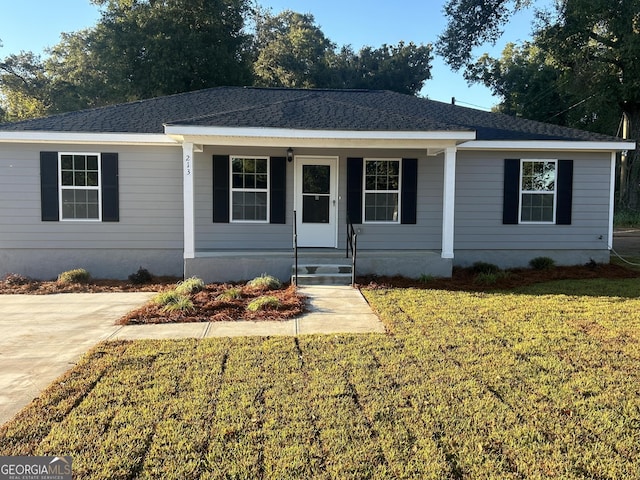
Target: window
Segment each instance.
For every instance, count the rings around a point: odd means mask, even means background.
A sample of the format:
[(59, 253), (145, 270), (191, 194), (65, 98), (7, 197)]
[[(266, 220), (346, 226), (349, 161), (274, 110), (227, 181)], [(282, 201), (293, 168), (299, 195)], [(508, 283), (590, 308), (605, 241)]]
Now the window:
[(268, 204), (269, 194), (269, 163), (268, 158), (231, 157), (231, 220), (242, 222), (267, 222), (269, 208)]
[(520, 193), (520, 223), (555, 223), (556, 183), (556, 171), (557, 165), (555, 160), (522, 160), (521, 170)]
[(61, 220), (100, 220), (101, 207), (100, 180), (101, 176), (100, 167), (100, 154), (93, 154), (59, 153), (60, 203)]
[(365, 160), (364, 189), (364, 222), (376, 222), (399, 223), (400, 177), (400, 160)]

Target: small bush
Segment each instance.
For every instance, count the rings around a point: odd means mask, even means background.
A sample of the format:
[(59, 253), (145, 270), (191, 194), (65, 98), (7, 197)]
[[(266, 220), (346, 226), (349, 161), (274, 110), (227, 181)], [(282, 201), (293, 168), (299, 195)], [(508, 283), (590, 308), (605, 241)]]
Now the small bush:
[(247, 310), (254, 312), (261, 310), (270, 309), (276, 309), (280, 307), (281, 303), (277, 297), (273, 296), (262, 296), (257, 298), (251, 302), (247, 306)]
[(180, 295), (176, 290), (168, 290), (159, 293), (154, 296), (151, 301), (156, 304), (161, 306), (165, 306), (171, 303), (175, 303), (184, 295)]
[(178, 294), (187, 295), (199, 292), (203, 289), (205, 285), (204, 281), (199, 278), (195, 277), (191, 277), (179, 283), (175, 290)]
[(3, 280), (5, 284), (9, 286), (25, 285), (30, 283), (34, 281), (29, 277), (14, 273), (10, 273), (5, 276)]
[(222, 293), (216, 297), (216, 300), (223, 301), (239, 300), (242, 296), (242, 293), (240, 288), (233, 287), (226, 290)]
[(495, 284), (500, 280), (508, 278), (509, 274), (508, 272), (498, 271), (499, 272), (491, 273), (486, 272), (482, 273), (478, 273), (474, 278), (474, 283), (485, 285), (491, 285)]
[(497, 266), (497, 265), (485, 262), (480, 261), (474, 263), (471, 268), (474, 273), (481, 274), (496, 274), (502, 270)]
[(63, 284), (86, 283), (91, 279), (90, 275), (88, 271), (84, 269), (79, 268), (66, 271), (60, 274), (57, 279), (57, 283)]
[(421, 283), (425, 284), (433, 282), (435, 279), (436, 278), (432, 275), (423, 274), (419, 277), (418, 281)]
[(148, 270), (140, 267), (137, 272), (132, 274), (128, 276), (129, 281), (133, 284), (139, 285), (148, 283), (152, 281), (152, 276)]
[(529, 263), (530, 267), (536, 270), (547, 270), (551, 269), (555, 266), (555, 262), (552, 258), (548, 257), (537, 257), (532, 259), (531, 259)]
[(246, 284), (251, 288), (263, 290), (273, 290), (281, 288), (282, 284), (279, 279), (269, 275), (264, 274), (259, 277), (253, 279)]
[(172, 301), (166, 304), (163, 309), (164, 312), (182, 311), (186, 312), (187, 311), (194, 311), (194, 305), (192, 301), (188, 297), (183, 295), (179, 295)]

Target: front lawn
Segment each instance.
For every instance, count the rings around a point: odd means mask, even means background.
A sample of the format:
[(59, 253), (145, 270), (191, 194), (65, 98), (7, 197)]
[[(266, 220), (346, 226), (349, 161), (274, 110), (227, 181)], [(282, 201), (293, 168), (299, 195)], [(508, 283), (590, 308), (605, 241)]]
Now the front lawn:
[(100, 344), (12, 421), (0, 428), (0, 455), (71, 455), (76, 479), (128, 479), (132, 478), (201, 479), (520, 479), (640, 478), (640, 298), (640, 279), (570, 281), (525, 287), (511, 294), (400, 288), (367, 289), (364, 294), (386, 324), (391, 334), (345, 335), (164, 341), (112, 342)]

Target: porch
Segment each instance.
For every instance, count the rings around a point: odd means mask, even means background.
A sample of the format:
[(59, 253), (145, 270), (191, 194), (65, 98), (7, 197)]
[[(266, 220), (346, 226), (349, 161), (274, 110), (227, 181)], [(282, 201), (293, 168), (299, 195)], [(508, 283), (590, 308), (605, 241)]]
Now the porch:
[[(294, 249), (289, 249), (262, 251), (237, 249), (237, 250), (197, 251), (193, 258), (185, 258), (184, 263), (185, 277), (196, 276), (207, 282), (223, 282), (243, 279), (247, 280), (265, 273), (272, 275), (283, 281), (290, 281), (294, 262)], [(450, 277), (452, 273), (453, 258), (443, 258), (440, 251), (430, 250), (403, 250), (399, 251), (383, 250), (358, 250), (357, 255), (356, 276), (367, 275), (389, 276), (400, 275), (408, 277), (418, 278), (422, 275), (431, 275), (437, 277)], [(298, 248), (298, 264), (331, 265), (351, 265), (351, 258), (345, 258), (345, 250), (339, 249)]]

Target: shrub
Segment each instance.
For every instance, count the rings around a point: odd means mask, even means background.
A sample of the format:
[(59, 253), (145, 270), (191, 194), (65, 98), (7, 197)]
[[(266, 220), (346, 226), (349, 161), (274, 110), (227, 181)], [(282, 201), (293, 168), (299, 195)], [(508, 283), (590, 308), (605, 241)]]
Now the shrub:
[(163, 309), (164, 312), (183, 311), (190, 311), (194, 310), (194, 305), (192, 301), (186, 296), (182, 295), (178, 295), (174, 300), (166, 304)]
[(471, 268), (474, 273), (481, 274), (495, 274), (501, 271), (501, 270), (497, 265), (485, 262), (479, 261), (473, 264)]
[(132, 274), (128, 276), (129, 281), (134, 284), (143, 284), (151, 282), (152, 276), (148, 270), (140, 267), (137, 272)]
[(532, 259), (531, 259), (529, 263), (530, 267), (536, 270), (546, 270), (551, 269), (555, 266), (555, 262), (552, 258), (548, 257), (537, 257)]
[(508, 278), (509, 272), (499, 271), (494, 273), (484, 272), (478, 273), (474, 278), (474, 283), (485, 285), (492, 285), (503, 279)]
[(5, 276), (3, 280), (5, 284), (10, 286), (15, 285), (25, 285), (31, 283), (33, 280), (29, 277), (14, 273), (10, 273)]
[(249, 281), (247, 285), (252, 288), (263, 290), (273, 290), (281, 288), (282, 284), (279, 279), (269, 275), (264, 274), (259, 277), (254, 278), (253, 280)]
[(199, 278), (195, 277), (191, 277), (179, 283), (175, 290), (178, 294), (187, 295), (199, 292), (203, 289), (205, 285), (204, 281)]
[(60, 274), (57, 279), (57, 283), (64, 284), (83, 283), (87, 283), (90, 279), (90, 275), (88, 271), (84, 269), (80, 268), (67, 271)]
[(423, 274), (419, 277), (418, 281), (421, 283), (426, 284), (434, 281), (435, 279), (436, 278), (432, 275)]
[(216, 300), (227, 301), (236, 300), (241, 298), (242, 297), (242, 293), (240, 288), (233, 287), (226, 290), (222, 293), (216, 297)]
[(276, 309), (280, 307), (281, 303), (277, 297), (273, 296), (261, 296), (250, 302), (247, 306), (247, 310), (254, 312), (261, 310), (270, 309)]
[(165, 306), (171, 303), (175, 303), (184, 295), (180, 295), (176, 290), (168, 290), (159, 293), (154, 296), (151, 301), (156, 304), (161, 306)]

